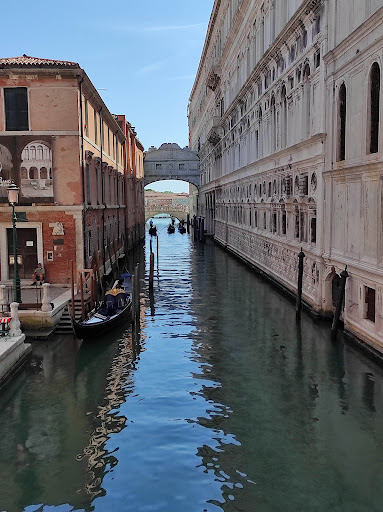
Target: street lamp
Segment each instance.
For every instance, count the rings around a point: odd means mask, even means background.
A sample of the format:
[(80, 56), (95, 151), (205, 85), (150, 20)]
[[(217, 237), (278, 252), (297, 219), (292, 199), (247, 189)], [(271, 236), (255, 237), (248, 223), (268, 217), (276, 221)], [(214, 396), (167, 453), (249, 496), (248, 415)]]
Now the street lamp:
[(18, 268), (17, 240), (17, 233), (16, 224), (17, 218), (15, 210), (15, 206), (18, 202), (19, 188), (13, 183), (8, 189), (8, 199), (9, 203), (12, 207), (12, 214), (13, 236), (13, 241), (14, 263), (14, 277), (13, 281), (14, 285), (14, 302), (21, 303), (21, 291), (19, 275)]

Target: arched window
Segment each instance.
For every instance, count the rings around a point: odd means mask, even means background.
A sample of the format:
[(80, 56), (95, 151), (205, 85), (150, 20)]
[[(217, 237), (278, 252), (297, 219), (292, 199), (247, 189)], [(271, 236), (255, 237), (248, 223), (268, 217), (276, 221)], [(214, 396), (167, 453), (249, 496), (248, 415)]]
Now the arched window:
[(276, 114), (275, 97), (273, 96), (271, 100), (271, 146), (270, 144), (271, 149), (271, 153), (274, 153), (276, 150)]
[(38, 179), (38, 171), (36, 167), (31, 167), (29, 170), (29, 179), (31, 180)]
[(310, 67), (307, 63), (303, 72), (303, 83), (304, 81), (303, 93), (303, 139), (309, 138), (310, 134), (310, 122), (311, 111), (310, 113), (311, 105), (311, 86), (309, 78), (311, 73), (310, 72)]
[(346, 99), (346, 88), (344, 82), (339, 89), (338, 117), (338, 156), (337, 160), (341, 161), (345, 160), (345, 148), (346, 126), (346, 114), (347, 110)]
[(380, 98), (380, 69), (379, 65), (375, 62), (372, 66), (370, 74), (370, 78), (369, 103), (369, 153), (377, 153), (379, 148), (379, 120)]
[(287, 108), (286, 91), (286, 87), (284, 86), (282, 87), (281, 96), (281, 147), (282, 149), (286, 147), (287, 143)]

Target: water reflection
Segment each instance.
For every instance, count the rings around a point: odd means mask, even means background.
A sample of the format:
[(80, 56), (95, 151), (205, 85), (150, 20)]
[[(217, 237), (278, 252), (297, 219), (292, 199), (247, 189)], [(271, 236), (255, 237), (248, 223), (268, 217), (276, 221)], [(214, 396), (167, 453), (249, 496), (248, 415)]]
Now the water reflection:
[[(79, 341), (71, 337), (63, 337), (50, 342), (34, 342), (33, 355), (27, 368), (0, 397), (0, 426), (2, 433), (0, 441), (0, 477), (2, 482), (0, 494), (0, 509), (9, 512), (24, 510), (27, 505), (43, 503), (58, 505), (70, 502), (75, 509), (90, 510), (93, 497), (103, 492), (101, 485), (105, 473), (113, 468), (119, 461), (104, 446), (112, 433), (120, 432), (126, 425), (126, 419), (117, 412), (119, 405), (133, 389), (129, 375), (137, 347), (133, 350), (132, 337), (128, 332), (118, 340), (102, 339), (99, 343), (80, 346)], [(41, 505), (26, 510), (46, 510)]]
[[(140, 327), (97, 345), (78, 346), (72, 341), (59, 340), (53, 345), (36, 345), (32, 364), (0, 398), (0, 447), (1, 509), (12, 511), (61, 510), (194, 512), (198, 511), (293, 512), (299, 511), (364, 512), (381, 511), (383, 468), (383, 371), (340, 337), (331, 343), (329, 326), (303, 315), (300, 324), (295, 322), (295, 306), (226, 252), (208, 242), (203, 246), (186, 235), (167, 235), (166, 225), (156, 221), (159, 234), (159, 258), (153, 292), (144, 292)], [(148, 279), (148, 257), (145, 270), (141, 264), (141, 279)]]

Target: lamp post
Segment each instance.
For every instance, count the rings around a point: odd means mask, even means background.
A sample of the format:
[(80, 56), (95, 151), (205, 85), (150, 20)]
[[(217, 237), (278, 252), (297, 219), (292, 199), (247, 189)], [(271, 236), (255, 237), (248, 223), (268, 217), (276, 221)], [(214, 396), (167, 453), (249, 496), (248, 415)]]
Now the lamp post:
[(16, 224), (17, 218), (15, 210), (15, 206), (18, 202), (19, 188), (13, 183), (8, 189), (8, 199), (9, 203), (12, 207), (12, 215), (13, 237), (14, 266), (14, 277), (13, 281), (14, 285), (14, 302), (21, 303), (21, 291), (19, 274), (18, 269), (18, 264), (17, 241), (17, 233)]

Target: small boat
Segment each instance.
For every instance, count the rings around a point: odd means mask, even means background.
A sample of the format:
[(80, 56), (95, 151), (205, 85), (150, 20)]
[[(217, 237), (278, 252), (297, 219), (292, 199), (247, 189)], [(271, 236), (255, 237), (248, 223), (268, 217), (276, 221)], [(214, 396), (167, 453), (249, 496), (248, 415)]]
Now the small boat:
[(182, 234), (184, 234), (186, 231), (186, 229), (183, 223), (180, 222), (178, 225), (178, 231)]
[(86, 339), (95, 338), (102, 335), (106, 332), (119, 325), (128, 321), (130, 317), (132, 302), (132, 281), (130, 273), (123, 273), (120, 277), (114, 284), (112, 288), (106, 292), (103, 299), (100, 304), (89, 313), (86, 319), (80, 321), (72, 320), (73, 328), (77, 337), (81, 339)]
[(156, 226), (152, 226), (154, 225), (150, 226), (149, 230), (149, 234), (152, 236), (156, 236), (157, 234), (157, 230)]
[(173, 224), (169, 224), (167, 229), (168, 233), (173, 233), (175, 232), (175, 228)]

